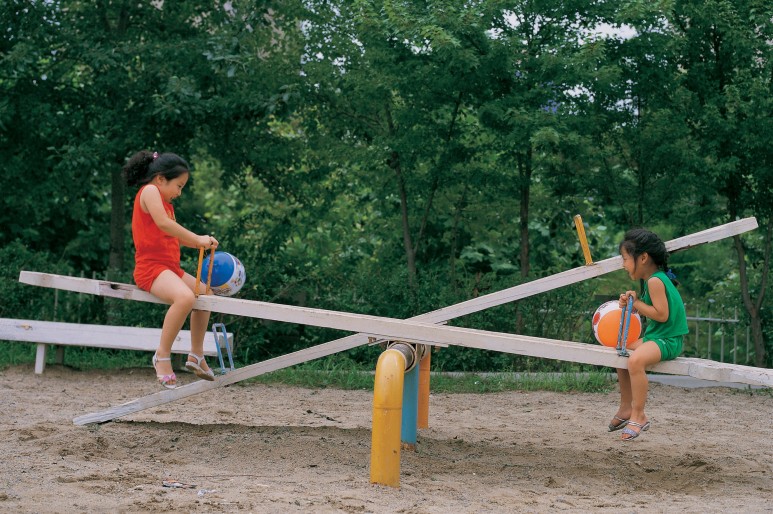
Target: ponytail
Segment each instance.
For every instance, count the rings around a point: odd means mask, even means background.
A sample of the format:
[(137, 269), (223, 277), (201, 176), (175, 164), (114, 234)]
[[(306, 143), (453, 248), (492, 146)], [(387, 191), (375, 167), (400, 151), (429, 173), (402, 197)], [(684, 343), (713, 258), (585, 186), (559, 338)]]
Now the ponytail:
[(160, 175), (169, 180), (176, 178), (181, 175), (189, 172), (189, 165), (184, 159), (173, 153), (165, 153), (151, 152), (146, 150), (142, 150), (133, 155), (123, 167), (122, 172), (126, 181), (129, 186), (140, 186), (150, 183), (156, 175)]
[(153, 176), (149, 176), (149, 166), (153, 159), (153, 153), (143, 150), (133, 155), (122, 169), (122, 172), (126, 181), (129, 186), (136, 186), (150, 182)]

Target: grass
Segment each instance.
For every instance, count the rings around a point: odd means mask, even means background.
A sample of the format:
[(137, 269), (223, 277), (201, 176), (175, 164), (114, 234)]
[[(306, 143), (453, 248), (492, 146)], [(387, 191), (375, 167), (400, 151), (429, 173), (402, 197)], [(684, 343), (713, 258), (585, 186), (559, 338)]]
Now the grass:
[(592, 371), (583, 373), (494, 373), (478, 374), (474, 373), (456, 374), (436, 374), (431, 377), (431, 387), (433, 392), (464, 393), (484, 393), (508, 391), (537, 391), (537, 390), (563, 392), (607, 393), (614, 390), (615, 383), (609, 372)]
[(282, 369), (252, 378), (244, 382), (252, 383), (287, 385), (310, 388), (333, 388), (350, 390), (363, 389), (373, 389), (373, 377), (351, 361), (345, 359), (337, 363), (334, 359), (326, 358)]

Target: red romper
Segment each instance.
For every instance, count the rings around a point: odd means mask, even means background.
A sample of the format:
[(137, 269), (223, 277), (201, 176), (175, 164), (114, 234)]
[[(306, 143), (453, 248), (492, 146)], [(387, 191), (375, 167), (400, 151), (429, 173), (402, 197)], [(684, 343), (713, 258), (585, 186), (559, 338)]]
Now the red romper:
[[(145, 186), (142, 186), (135, 197), (132, 218), (132, 232), (135, 249), (135, 260), (134, 279), (137, 286), (145, 291), (149, 291), (155, 279), (165, 270), (171, 270), (181, 278), (184, 273), (180, 266), (180, 244), (178, 238), (169, 235), (159, 229), (149, 213), (144, 213), (141, 207), (140, 196)], [(174, 209), (171, 203), (166, 202), (162, 199), (165, 211), (170, 218), (175, 220)]]

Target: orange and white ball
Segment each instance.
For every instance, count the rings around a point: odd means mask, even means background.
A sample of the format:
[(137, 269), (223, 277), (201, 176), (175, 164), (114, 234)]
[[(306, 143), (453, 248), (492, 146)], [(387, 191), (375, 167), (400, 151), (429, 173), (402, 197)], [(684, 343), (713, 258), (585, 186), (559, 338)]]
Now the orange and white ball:
[[(606, 302), (597, 308), (593, 316), (592, 323), (594, 335), (601, 344), (608, 347), (616, 347), (620, 328), (620, 323), (622, 311), (617, 300)], [(626, 344), (632, 343), (640, 337), (642, 327), (641, 316), (637, 313), (633, 312), (630, 317)]]

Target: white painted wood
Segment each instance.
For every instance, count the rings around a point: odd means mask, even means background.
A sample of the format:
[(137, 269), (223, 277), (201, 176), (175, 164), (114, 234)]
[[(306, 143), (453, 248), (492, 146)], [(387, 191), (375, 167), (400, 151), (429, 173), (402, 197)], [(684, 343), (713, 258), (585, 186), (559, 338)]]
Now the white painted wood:
[(38, 343), (36, 350), (36, 358), (34, 370), (35, 374), (42, 374), (45, 368), (45, 363), (46, 347), (47, 345), (43, 343)]
[[(574, 362), (618, 368), (627, 368), (627, 358), (618, 356), (614, 349), (596, 345), (523, 336), (501, 337), (495, 333), (488, 334), (471, 330), (471, 334), (464, 334), (464, 342), (458, 344), (467, 347)], [(661, 362), (647, 368), (650, 371), (668, 374), (684, 375), (706, 380), (741, 383), (769, 387), (773, 387), (773, 369), (750, 367), (701, 359), (681, 357), (671, 361)], [(478, 338), (474, 336), (475, 331), (480, 333)]]
[[(627, 368), (627, 359), (618, 356), (613, 349), (600, 346), (564, 341), (454, 327), (442, 326), (383, 318), (278, 305), (279, 311), (270, 312), (272, 320), (283, 317), (275, 314), (280, 311), (300, 311), (306, 323), (352, 330), (363, 328), (354, 324), (365, 323), (369, 331), (391, 338), (428, 344), (453, 344), (474, 348), (618, 368)], [(208, 390), (227, 385), (268, 372), (349, 349), (368, 342), (368, 335), (359, 334), (238, 369), (218, 378), (215, 382), (198, 382), (172, 390), (162, 391), (104, 411), (75, 418), (75, 424), (103, 422)], [(773, 370), (757, 368), (693, 359), (682, 358), (652, 366), (649, 370), (658, 372), (685, 375), (708, 380), (728, 381), (773, 387)], [(230, 303), (259, 303), (244, 300)], [(312, 321), (313, 316), (323, 316), (318, 320)]]
[[(411, 320), (402, 320), (373, 316), (268, 303), (224, 297), (209, 296), (198, 298), (196, 306), (201, 309), (245, 316), (345, 330), (364, 334), (366, 338), (359, 344), (366, 344), (368, 336), (431, 344), (451, 344), (510, 353), (614, 367), (625, 367), (625, 359), (609, 353), (605, 348), (576, 343), (524, 336), (437, 325)], [(57, 288), (81, 291), (93, 286), (80, 278), (46, 275), (44, 281)], [(763, 378), (758, 379), (756, 374), (751, 374), (743, 382), (758, 385), (772, 385)], [(679, 369), (670, 373), (688, 374), (700, 378), (692, 368)], [(110, 295), (116, 290), (102, 282), (100, 292)], [(723, 368), (732, 365), (722, 363)], [(32, 283), (34, 277), (27, 277)], [(759, 373), (773, 373), (769, 370)]]
[[(0, 340), (38, 343), (36, 352), (35, 373), (40, 375), (45, 367), (46, 346), (50, 344), (59, 346), (77, 346), (98, 347), (125, 350), (156, 351), (161, 333), (161, 329), (153, 328), (129, 327), (54, 322), (0, 318)], [(172, 353), (185, 354), (191, 352), (191, 343), (190, 330), (181, 330), (172, 346)], [(204, 338), (204, 354), (208, 356), (218, 355), (214, 335), (207, 331)], [(231, 344), (233, 335), (229, 333), (228, 337)]]
[[(427, 327), (435, 340), (467, 347), (545, 358), (619, 368), (627, 368), (627, 358), (618, 356), (614, 349), (595, 345), (461, 328), (431, 325)], [(206, 391), (231, 384), (272, 371), (342, 351), (367, 342), (367, 338), (358, 334), (234, 370), (212, 382), (200, 381), (171, 390), (165, 390), (98, 412), (77, 417), (72, 421), (77, 425), (104, 422)], [(679, 358), (649, 367), (648, 371), (689, 376), (709, 380), (743, 383), (773, 387), (773, 370), (728, 364), (689, 358)], [(432, 344), (425, 340), (419, 342)]]
[[(35, 342), (44, 342), (50, 344), (72, 346), (103, 347), (107, 348), (125, 350), (156, 351), (161, 333), (161, 329), (151, 328), (83, 324), (0, 318), (0, 340)], [(191, 347), (190, 330), (181, 330), (172, 346), (172, 353), (188, 353)], [(218, 355), (213, 334), (207, 331), (204, 340), (204, 350), (206, 355)]]

